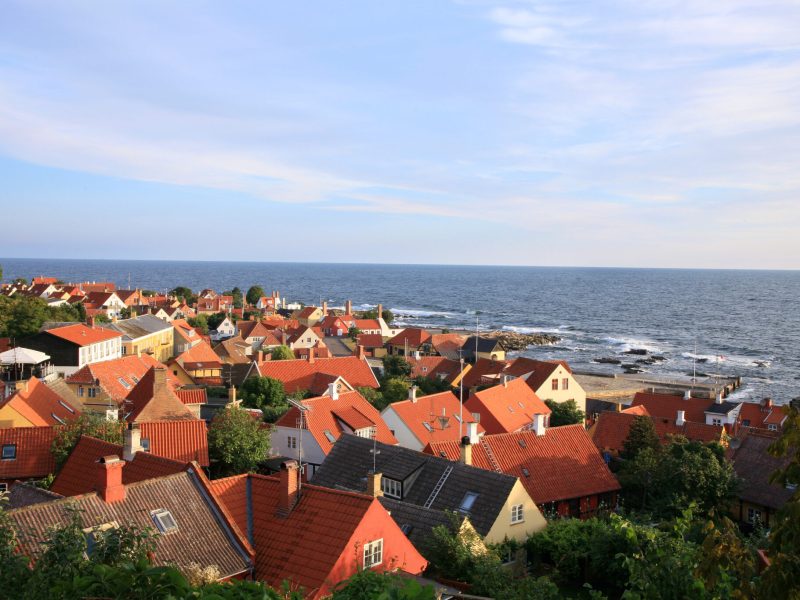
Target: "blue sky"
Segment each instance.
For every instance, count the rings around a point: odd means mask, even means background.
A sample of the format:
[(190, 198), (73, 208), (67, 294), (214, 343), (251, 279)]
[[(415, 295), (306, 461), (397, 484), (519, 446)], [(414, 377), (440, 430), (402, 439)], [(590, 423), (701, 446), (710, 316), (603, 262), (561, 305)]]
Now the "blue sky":
[(438, 0), (390, 2), (47, 2), (6, 0), (0, 7), (0, 202), (3, 217), (0, 256), (681, 267), (800, 268), (800, 4), (766, 0), (630, 0), (614, 2)]

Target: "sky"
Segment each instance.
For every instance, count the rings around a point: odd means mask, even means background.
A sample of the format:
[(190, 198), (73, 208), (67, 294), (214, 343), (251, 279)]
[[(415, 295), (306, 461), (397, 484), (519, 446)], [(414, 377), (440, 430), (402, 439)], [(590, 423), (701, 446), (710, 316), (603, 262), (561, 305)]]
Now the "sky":
[(795, 0), (664, 0), (570, 1), (434, 0), (307, 2), (130, 1), (60, 2), (2, 0), (0, 16), (0, 257), (31, 257), (726, 268), (800, 268), (800, 4)]

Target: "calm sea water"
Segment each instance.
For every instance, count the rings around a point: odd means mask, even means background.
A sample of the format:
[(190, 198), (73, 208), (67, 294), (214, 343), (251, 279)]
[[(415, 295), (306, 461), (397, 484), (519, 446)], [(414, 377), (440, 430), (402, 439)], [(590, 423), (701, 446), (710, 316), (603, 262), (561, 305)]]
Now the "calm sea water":
[(358, 309), (381, 304), (392, 309), (401, 323), (424, 327), (470, 328), (493, 329), (554, 333), (563, 339), (556, 345), (529, 349), (525, 354), (535, 358), (566, 360), (577, 369), (619, 373), (619, 367), (594, 363), (594, 358), (615, 357), (634, 362), (622, 352), (638, 347), (667, 358), (663, 363), (645, 368), (659, 374), (690, 374), (697, 358), (708, 362), (695, 364), (700, 372), (729, 374), (744, 376), (745, 384), (735, 397), (757, 399), (770, 395), (780, 404), (800, 395), (800, 271), (750, 271), (383, 265), (28, 259), (0, 259), (6, 280), (44, 274), (70, 281), (86, 280), (111, 281), (122, 287), (133, 286), (161, 290), (181, 285), (197, 290), (207, 287), (222, 290), (259, 284), (268, 292), (275, 289), (290, 299), (312, 304), (326, 298), (331, 306), (341, 306), (348, 297)]

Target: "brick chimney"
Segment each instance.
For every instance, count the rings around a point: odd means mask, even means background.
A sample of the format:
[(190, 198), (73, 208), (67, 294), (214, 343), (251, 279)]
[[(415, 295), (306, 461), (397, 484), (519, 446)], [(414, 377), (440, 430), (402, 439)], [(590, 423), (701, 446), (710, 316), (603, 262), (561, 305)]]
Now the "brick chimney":
[(262, 362), (264, 361), (264, 354), (263, 350), (258, 350), (257, 355), (257, 362), (261, 363)]
[(93, 316), (88, 316), (86, 320), (86, 324), (90, 327), (94, 327), (95, 325), (95, 317)]
[(153, 388), (154, 396), (156, 391), (165, 388), (167, 385), (167, 372), (166, 367), (161, 366), (157, 367), (154, 367), (154, 379)]
[(382, 481), (382, 473), (378, 472), (376, 473), (369, 473), (367, 479), (367, 488), (366, 493), (372, 497), (377, 498), (383, 496), (381, 481)]
[(348, 299), (346, 302), (345, 307), (345, 314), (348, 315), (352, 315), (352, 301)]
[(136, 453), (145, 450), (141, 444), (141, 433), (139, 424), (133, 423), (129, 423), (123, 434), (123, 459), (127, 462), (132, 461)]
[(280, 477), (280, 492), (277, 512), (278, 516), (287, 517), (296, 504), (299, 499), (299, 491), (298, 480), (299, 472), (298, 463), (294, 460), (286, 460), (281, 464)]
[(533, 429), (537, 436), (544, 436), (546, 432), (545, 423), (545, 414), (536, 414), (534, 417)]
[(363, 345), (357, 345), (355, 354), (357, 358), (362, 359), (366, 358), (366, 353)]
[(460, 444), (460, 462), (465, 465), (472, 465), (472, 445), (469, 436), (462, 436)]
[(327, 301), (323, 301), (322, 303), (322, 307), (323, 317), (327, 316), (328, 314), (328, 306)]
[(95, 488), (101, 498), (108, 504), (124, 500), (126, 496), (126, 492), (125, 487), (122, 482), (122, 470), (126, 463), (115, 455), (109, 455), (99, 459), (97, 463), (97, 477)]
[(309, 364), (314, 364), (315, 362), (315, 349), (316, 348), (312, 347), (308, 349), (308, 360)]
[(692, 395), (691, 390), (686, 390), (684, 394), (684, 400), (688, 400), (692, 398)]
[(382, 304), (378, 304), (377, 307), (377, 318), (382, 320), (383, 306)]

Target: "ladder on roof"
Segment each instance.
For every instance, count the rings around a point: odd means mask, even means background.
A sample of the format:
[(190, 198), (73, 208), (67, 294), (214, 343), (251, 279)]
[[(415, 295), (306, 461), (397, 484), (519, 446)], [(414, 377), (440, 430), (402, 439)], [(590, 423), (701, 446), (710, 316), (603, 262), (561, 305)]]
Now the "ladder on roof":
[(491, 449), (490, 445), (483, 440), (481, 440), (481, 445), (484, 449), (491, 465), (494, 470), (499, 473), (503, 473)]
[(432, 491), (430, 495), (424, 504), (424, 508), (430, 508), (433, 503), (438, 495), (444, 484), (453, 470), (453, 466), (448, 466), (445, 470)]

